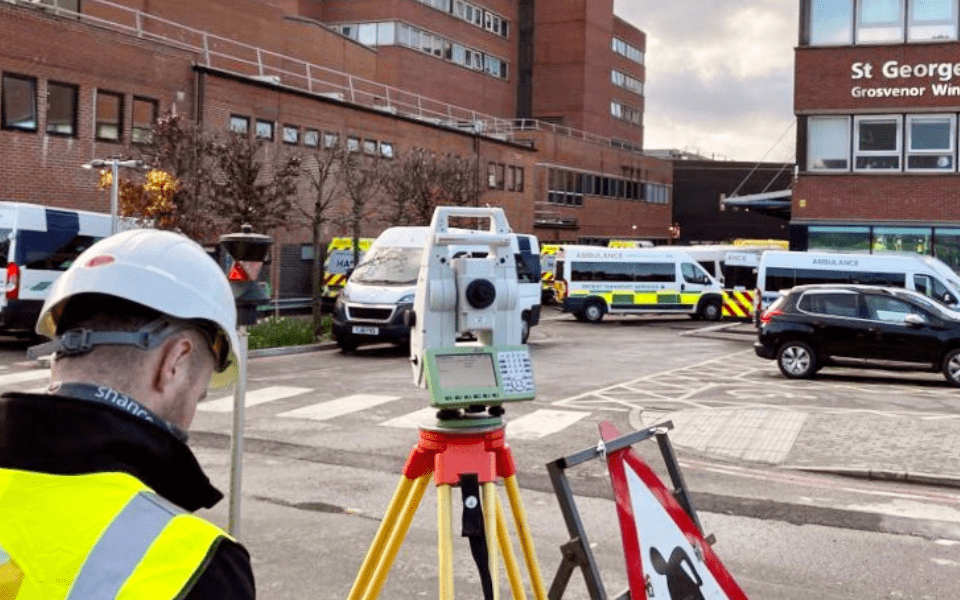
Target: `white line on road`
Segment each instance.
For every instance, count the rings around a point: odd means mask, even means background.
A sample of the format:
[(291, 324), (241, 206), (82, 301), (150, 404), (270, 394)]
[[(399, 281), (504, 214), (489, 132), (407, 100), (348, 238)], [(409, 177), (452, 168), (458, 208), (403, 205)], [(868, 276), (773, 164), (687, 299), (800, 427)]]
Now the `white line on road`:
[(379, 426), (409, 429), (416, 429), (423, 425), (433, 425), (436, 421), (436, 414), (439, 409), (432, 407), (428, 407), (379, 423)]
[(49, 379), (50, 375), (50, 369), (33, 369), (30, 370), (0, 375), (0, 386), (14, 384), (42, 379)]
[(506, 430), (508, 438), (519, 439), (538, 439), (563, 430), (579, 421), (590, 414), (589, 412), (552, 410), (548, 409), (539, 409), (508, 422)]
[[(291, 397), (314, 391), (310, 388), (289, 387), (281, 386), (273, 386), (245, 393), (245, 406), (249, 408), (255, 406), (273, 401)], [(200, 411), (225, 413), (233, 411), (234, 401), (233, 395), (202, 403), (197, 407)]]
[(279, 414), (276, 416), (302, 418), (321, 421), (360, 411), (400, 399), (400, 397), (365, 394), (359, 394), (314, 404)]

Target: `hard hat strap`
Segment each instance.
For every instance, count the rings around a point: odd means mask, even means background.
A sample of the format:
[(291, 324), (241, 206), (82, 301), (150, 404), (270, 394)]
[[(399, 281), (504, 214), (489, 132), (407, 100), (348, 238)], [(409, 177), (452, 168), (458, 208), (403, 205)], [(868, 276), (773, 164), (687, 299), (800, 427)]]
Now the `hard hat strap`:
[(72, 329), (49, 342), (28, 348), (27, 356), (32, 359), (52, 353), (62, 356), (78, 356), (92, 351), (94, 347), (104, 345), (131, 345), (146, 351), (155, 348), (173, 335), (188, 328), (186, 324), (178, 324), (168, 317), (162, 317), (146, 324), (136, 331), (97, 331), (85, 328)]

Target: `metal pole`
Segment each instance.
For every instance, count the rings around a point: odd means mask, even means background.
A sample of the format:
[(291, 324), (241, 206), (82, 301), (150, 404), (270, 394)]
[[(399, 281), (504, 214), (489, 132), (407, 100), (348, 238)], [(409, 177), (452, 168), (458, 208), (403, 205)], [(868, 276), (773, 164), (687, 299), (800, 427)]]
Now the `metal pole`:
[(118, 229), (118, 215), (119, 193), (118, 170), (119, 165), (117, 159), (110, 162), (111, 166), (112, 179), (111, 184), (111, 235), (116, 234)]
[(247, 375), (247, 359), (249, 334), (245, 325), (240, 325), (238, 329), (239, 340), (240, 344), (237, 352), (239, 365), (238, 379), (235, 390), (233, 413), (233, 426), (231, 440), (231, 476), (229, 506), (228, 529), (229, 534), (239, 540), (242, 462), (243, 448), (243, 435), (245, 423), (245, 394)]

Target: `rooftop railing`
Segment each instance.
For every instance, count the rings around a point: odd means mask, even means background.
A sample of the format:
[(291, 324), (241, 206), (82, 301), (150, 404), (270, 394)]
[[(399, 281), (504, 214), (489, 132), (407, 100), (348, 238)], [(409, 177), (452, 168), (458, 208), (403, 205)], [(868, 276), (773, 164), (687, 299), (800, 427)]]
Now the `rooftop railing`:
[(236, 76), (267, 83), (419, 120), (485, 137), (520, 143), (530, 143), (523, 136), (532, 131), (546, 131), (553, 134), (642, 154), (642, 149), (630, 143), (535, 119), (506, 119), (451, 104), (398, 88), (387, 85), (191, 27), (107, 0), (83, 0), (84, 13), (59, 7), (54, 0), (52, 5), (36, 0), (5, 0), (10, 3), (27, 6), (96, 26), (186, 51), (196, 55), (196, 64)]

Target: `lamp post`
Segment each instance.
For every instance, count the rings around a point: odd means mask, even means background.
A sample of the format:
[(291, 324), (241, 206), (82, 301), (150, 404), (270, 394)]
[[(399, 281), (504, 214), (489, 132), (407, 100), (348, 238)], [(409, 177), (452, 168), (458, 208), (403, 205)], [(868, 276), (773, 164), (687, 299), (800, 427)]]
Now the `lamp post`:
[(129, 159), (110, 158), (106, 159), (94, 159), (82, 165), (83, 168), (90, 169), (100, 169), (110, 167), (112, 176), (111, 183), (111, 235), (116, 234), (118, 229), (119, 194), (118, 179), (118, 172), (120, 167), (142, 169), (144, 166), (142, 160)]

